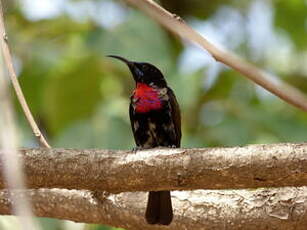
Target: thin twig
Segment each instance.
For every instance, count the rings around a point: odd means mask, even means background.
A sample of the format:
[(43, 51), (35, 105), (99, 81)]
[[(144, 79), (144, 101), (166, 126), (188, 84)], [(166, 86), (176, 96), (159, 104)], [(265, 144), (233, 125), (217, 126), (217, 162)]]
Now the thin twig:
[(24, 96), (21, 88), (19, 84), (13, 64), (12, 59), (9, 48), (7, 43), (8, 41), (7, 35), (5, 29), (3, 11), (2, 3), (0, 1), (0, 35), (1, 45), (5, 63), (9, 73), (10, 78), (16, 93), (19, 102), (24, 112), (26, 118), (34, 134), (41, 146), (45, 147), (50, 148), (50, 146), (39, 129), (37, 125), (27, 104), (26, 100)]
[(199, 45), (206, 50), (218, 61), (225, 64), (241, 73), (241, 74), (285, 101), (290, 104), (304, 111), (307, 111), (307, 97), (297, 89), (279, 80), (274, 79), (267, 73), (253, 65), (243, 60), (239, 57), (232, 53), (217, 47), (211, 43), (185, 23), (180, 17), (167, 11), (152, 0), (125, 0), (149, 15), (167, 29), (172, 32), (191, 42), (193, 42)]
[[(16, 129), (10, 96), (8, 88), (8, 83), (5, 76), (4, 72), (3, 63), (3, 56), (1, 51), (0, 54), (0, 106), (1, 110), (0, 119), (0, 137), (1, 155), (0, 153), (2, 169), (1, 170), (5, 178), (5, 183), (9, 190), (10, 191), (17, 189), (24, 189), (24, 176), (21, 165), (22, 161), (18, 156), (17, 146)], [(34, 229), (32, 230), (39, 229), (37, 224), (32, 217), (31, 206), (28, 199), (23, 199), (19, 196), (16, 196), (15, 193), (9, 193), (13, 201), (14, 201), (12, 205), (14, 213), (20, 217), (20, 221), (22, 224), (22, 229)]]

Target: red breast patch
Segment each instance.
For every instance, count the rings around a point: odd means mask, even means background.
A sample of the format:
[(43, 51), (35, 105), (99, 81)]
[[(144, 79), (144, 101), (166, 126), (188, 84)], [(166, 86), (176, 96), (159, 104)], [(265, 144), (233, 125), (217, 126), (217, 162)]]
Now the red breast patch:
[(137, 83), (136, 89), (134, 90), (133, 99), (135, 102), (135, 108), (136, 112), (141, 113), (145, 113), (154, 110), (160, 109), (162, 107), (162, 103), (157, 90), (143, 83)]

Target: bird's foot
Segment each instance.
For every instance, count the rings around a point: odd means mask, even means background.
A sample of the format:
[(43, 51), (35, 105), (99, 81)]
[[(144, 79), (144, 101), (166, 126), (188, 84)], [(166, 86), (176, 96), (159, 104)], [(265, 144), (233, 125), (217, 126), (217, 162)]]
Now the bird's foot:
[(170, 145), (167, 147), (172, 148), (177, 148), (177, 146), (175, 145)]
[(135, 146), (137, 147), (133, 147), (132, 152), (135, 153), (138, 151), (142, 150), (143, 148), (139, 146)]

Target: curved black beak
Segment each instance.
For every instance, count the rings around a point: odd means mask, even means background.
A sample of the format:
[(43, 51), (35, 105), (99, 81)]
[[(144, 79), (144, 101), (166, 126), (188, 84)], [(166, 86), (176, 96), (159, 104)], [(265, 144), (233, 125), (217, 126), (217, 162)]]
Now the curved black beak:
[(117, 59), (122, 61), (128, 65), (128, 66), (132, 66), (133, 64), (134, 63), (120, 56), (114, 55), (107, 55), (107, 57), (109, 57)]
[(136, 62), (130, 61), (125, 58), (121, 57), (122, 56), (112, 55), (107, 55), (107, 57), (109, 57), (117, 59), (127, 64), (132, 74), (135, 81), (140, 81), (140, 80), (144, 74), (143, 73), (138, 67), (137, 68)]

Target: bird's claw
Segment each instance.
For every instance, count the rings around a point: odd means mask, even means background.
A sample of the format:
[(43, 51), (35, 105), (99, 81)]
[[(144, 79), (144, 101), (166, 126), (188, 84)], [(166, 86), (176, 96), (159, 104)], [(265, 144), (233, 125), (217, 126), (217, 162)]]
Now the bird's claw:
[(132, 152), (135, 153), (138, 151), (142, 150), (142, 147), (138, 146), (134, 147), (133, 146)]

